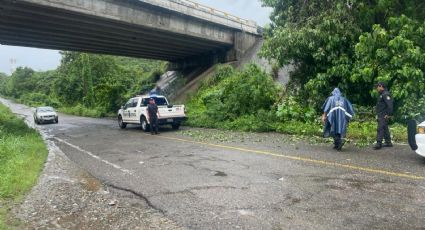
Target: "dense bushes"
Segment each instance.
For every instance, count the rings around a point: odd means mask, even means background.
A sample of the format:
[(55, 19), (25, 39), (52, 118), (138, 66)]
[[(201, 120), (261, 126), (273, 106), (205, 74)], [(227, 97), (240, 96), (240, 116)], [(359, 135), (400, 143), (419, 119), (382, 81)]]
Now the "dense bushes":
[(100, 117), (104, 117), (110, 115), (115, 115), (115, 113), (114, 112), (110, 112), (108, 113), (105, 109), (105, 108), (100, 107), (96, 107), (88, 108), (84, 106), (81, 104), (77, 104), (77, 105), (70, 107), (63, 107), (59, 108), (59, 111), (63, 113), (76, 115), (79, 116), (91, 117), (95, 117), (99, 118)]
[(320, 135), (321, 131), (321, 126), (318, 119), (318, 114), (312, 107), (304, 107), (295, 101), (294, 97), (288, 95), (281, 86), (275, 83), (271, 77), (255, 65), (249, 65), (242, 71), (236, 70), (229, 66), (219, 66), (216, 71), (215, 75), (205, 81), (197, 94), (193, 95), (187, 105), (189, 119), (188, 124), (195, 126), (233, 130), (265, 132), (268, 131), (276, 131), (289, 134), (314, 135)]
[[(321, 137), (323, 129), (320, 119), (320, 111), (316, 111), (313, 107), (305, 106), (297, 102), (295, 97), (291, 95), (272, 81), (271, 77), (266, 74), (255, 65), (249, 65), (242, 71), (236, 70), (229, 66), (219, 66), (214, 75), (204, 81), (199, 91), (191, 97), (187, 104), (189, 120), (187, 124), (199, 127), (214, 128), (230, 130), (263, 132), (272, 131), (294, 135), (312, 136)], [(350, 123), (348, 138), (355, 139), (357, 144), (368, 144), (374, 141), (376, 136), (376, 123), (374, 119), (373, 109), (369, 107), (355, 106), (358, 113), (354, 121)], [(404, 126), (396, 124), (391, 127), (395, 141), (406, 141), (406, 130)]]
[(247, 131), (264, 131), (273, 130), (266, 123), (275, 118), (275, 114), (273, 114), (272, 109), (279, 97), (279, 89), (274, 83), (272, 78), (255, 65), (248, 65), (244, 71), (237, 71), (229, 66), (220, 66), (213, 77), (205, 81), (198, 94), (194, 95), (188, 105), (189, 111), (190, 123), (197, 126), (244, 130)]
[(317, 114), (315, 110), (311, 107), (301, 105), (296, 99), (295, 97), (290, 95), (285, 95), (287, 96), (283, 98), (278, 106), (276, 116), (282, 121), (302, 121), (304, 122), (313, 121), (317, 118)]
[(378, 81), (383, 81), (389, 86), (396, 103), (396, 120), (403, 121), (408, 118), (417, 118), (425, 115), (424, 106), (416, 106), (424, 103), (425, 81), (425, 7), (422, 0), (399, 1), (395, 0), (365, 1), (356, 0), (342, 1), (326, 1), (318, 0), (300, 1), (290, 0), (286, 1), (262, 0), (265, 5), (274, 8), (271, 18), (272, 23), (265, 31), (265, 44), (262, 51), (262, 55), (281, 66), (291, 64), (297, 68), (292, 72), (288, 91), (302, 107), (312, 107), (318, 110), (322, 102), (334, 87), (340, 87), (347, 97), (355, 104), (363, 106), (374, 106), (376, 95), (374, 84)]
[(241, 116), (254, 115), (261, 110), (270, 110), (278, 97), (277, 88), (272, 79), (255, 65), (249, 65), (243, 72), (236, 71), (227, 66), (220, 70), (218, 70), (217, 78), (223, 78), (222, 82), (210, 90), (204, 92), (199, 99), (201, 100), (206, 109), (206, 114), (217, 121), (231, 120), (233, 121)]
[(304, 108), (295, 102), (292, 97), (282, 97), (283, 89), (274, 83), (273, 79), (263, 71), (257, 65), (249, 65), (242, 71), (236, 70), (229, 66), (219, 66), (216, 71), (215, 75), (205, 81), (197, 94), (193, 95), (187, 105), (189, 119), (188, 123), (195, 126), (217, 128), (246, 131), (279, 131), (296, 134), (303, 133), (297, 124), (290, 132), (286, 127), (282, 127), (282, 124), (297, 122), (303, 123), (302, 127), (310, 124), (316, 122), (317, 113), (310, 108)]
[(163, 62), (139, 59), (89, 54), (74, 52), (62, 52), (62, 56), (61, 65), (55, 71), (38, 72), (26, 67), (20, 67), (9, 77), (0, 74), (0, 94), (14, 98), (18, 101), (33, 106), (49, 105), (58, 108), (62, 111), (78, 115), (91, 116), (97, 117), (106, 115), (110, 113), (115, 113), (120, 106), (131, 96), (138, 93), (146, 92), (153, 88), (161, 73), (165, 68), (165, 63)]
[(40, 106), (47, 105), (54, 107), (60, 107), (61, 105), (59, 101), (51, 96), (45, 94), (39, 93), (35, 92), (37, 93), (26, 93), (21, 96), (18, 100), (21, 103), (36, 107), (36, 106)]

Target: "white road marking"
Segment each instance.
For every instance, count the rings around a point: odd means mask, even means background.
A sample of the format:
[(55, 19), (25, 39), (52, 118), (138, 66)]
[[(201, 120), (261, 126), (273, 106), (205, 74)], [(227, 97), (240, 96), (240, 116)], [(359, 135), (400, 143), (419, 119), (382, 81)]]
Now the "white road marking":
[(68, 142), (59, 138), (55, 137), (53, 138), (60, 142), (61, 142), (77, 150), (87, 154), (92, 157), (100, 161), (117, 169), (127, 174), (132, 175), (132, 173), (131, 171), (120, 166), (103, 159), (96, 155), (75, 145)]

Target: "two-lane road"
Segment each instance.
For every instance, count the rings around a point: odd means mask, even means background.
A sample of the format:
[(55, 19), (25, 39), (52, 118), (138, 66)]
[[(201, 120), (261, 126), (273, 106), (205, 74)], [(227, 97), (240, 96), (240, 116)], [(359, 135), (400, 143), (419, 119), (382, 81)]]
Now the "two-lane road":
[[(157, 136), (144, 133), (140, 128), (135, 126), (120, 130), (115, 120), (85, 118), (65, 115), (61, 114), (59, 124), (36, 126), (54, 141), (68, 157), (107, 185), (131, 193), (183, 227), (194, 229), (397, 229), (425, 229), (425, 161), (417, 156), (406, 146), (399, 145), (378, 151), (347, 146), (342, 153), (335, 152), (328, 146), (317, 146), (290, 142), (286, 136), (277, 134), (243, 134), (248, 137), (245, 141), (235, 141), (225, 144), (206, 140), (199, 142), (180, 132), (165, 129)], [(3, 100), (16, 113), (31, 117), (31, 110), (24, 106), (13, 104)], [(202, 130), (198, 132), (212, 133), (217, 131), (209, 130)]]

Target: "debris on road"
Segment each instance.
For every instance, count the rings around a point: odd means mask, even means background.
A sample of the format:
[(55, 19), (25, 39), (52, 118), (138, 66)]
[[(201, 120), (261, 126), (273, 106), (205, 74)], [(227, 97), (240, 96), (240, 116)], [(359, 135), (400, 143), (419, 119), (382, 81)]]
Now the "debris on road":
[(113, 200), (109, 202), (108, 205), (110, 206), (114, 206), (119, 202), (117, 200)]

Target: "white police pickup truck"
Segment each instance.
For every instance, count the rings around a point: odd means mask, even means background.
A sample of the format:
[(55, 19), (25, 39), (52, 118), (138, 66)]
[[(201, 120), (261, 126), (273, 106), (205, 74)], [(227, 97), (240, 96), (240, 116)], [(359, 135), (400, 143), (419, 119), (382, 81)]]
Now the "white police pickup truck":
[(147, 118), (147, 106), (149, 103), (150, 97), (154, 99), (158, 108), (159, 113), (158, 122), (159, 125), (171, 125), (173, 129), (178, 129), (180, 126), (182, 121), (186, 120), (185, 109), (184, 105), (170, 105), (166, 97), (157, 95), (144, 95), (142, 96), (137, 96), (130, 99), (128, 101), (118, 112), (118, 123), (121, 129), (126, 128), (127, 124), (134, 124), (141, 125), (143, 130), (147, 132), (150, 130), (150, 124)]
[(421, 123), (418, 125), (416, 125), (416, 121), (412, 120), (408, 122), (408, 141), (411, 148), (419, 155), (425, 157), (425, 121)]

